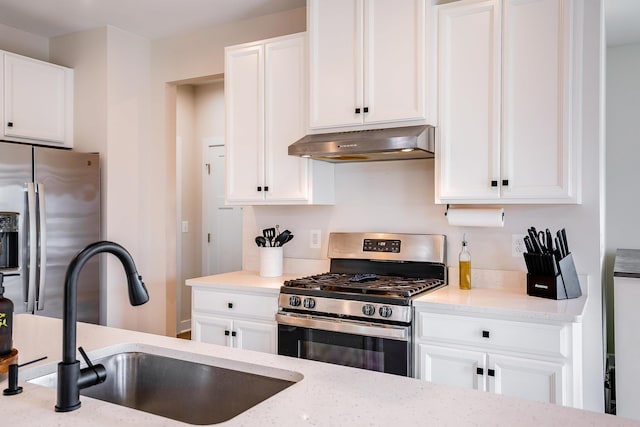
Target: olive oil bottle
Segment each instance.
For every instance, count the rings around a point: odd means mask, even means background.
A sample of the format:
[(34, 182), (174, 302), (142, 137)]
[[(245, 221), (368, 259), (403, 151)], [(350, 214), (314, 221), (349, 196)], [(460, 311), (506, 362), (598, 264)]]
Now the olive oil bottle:
[(4, 356), (10, 354), (12, 349), (12, 327), (14, 306), (11, 300), (4, 297), (3, 275), (0, 271), (0, 356)]
[(459, 289), (470, 290), (471, 288), (471, 256), (469, 252), (465, 235), (463, 233), (462, 249), (459, 255)]

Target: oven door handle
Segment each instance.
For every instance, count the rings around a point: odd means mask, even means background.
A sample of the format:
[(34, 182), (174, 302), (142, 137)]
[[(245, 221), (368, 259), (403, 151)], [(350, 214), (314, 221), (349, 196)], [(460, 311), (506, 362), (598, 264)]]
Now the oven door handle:
[(278, 324), (335, 332), (339, 332), (381, 338), (392, 339), (402, 341), (409, 341), (410, 337), (410, 328), (407, 326), (399, 326), (383, 324), (374, 324), (350, 320), (338, 319), (305, 315), (301, 315), (290, 313), (285, 314), (277, 313), (276, 320)]

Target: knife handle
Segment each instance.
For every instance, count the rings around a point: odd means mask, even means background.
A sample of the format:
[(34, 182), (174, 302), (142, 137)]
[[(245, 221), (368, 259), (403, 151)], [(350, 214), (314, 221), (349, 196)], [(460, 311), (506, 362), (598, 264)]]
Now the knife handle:
[(560, 231), (562, 238), (563, 248), (566, 255), (567, 255), (570, 253), (567, 240), (566, 233), (565, 229), (564, 228), (560, 230)]

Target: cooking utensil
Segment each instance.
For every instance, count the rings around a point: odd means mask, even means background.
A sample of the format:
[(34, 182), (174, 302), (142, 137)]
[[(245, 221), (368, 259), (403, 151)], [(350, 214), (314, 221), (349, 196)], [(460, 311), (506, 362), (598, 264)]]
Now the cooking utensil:
[(274, 246), (279, 247), (277, 246), (282, 246), (286, 243), (288, 238), (291, 233), (289, 230), (285, 230), (276, 237), (274, 241)]
[(534, 253), (542, 253), (542, 249), (540, 243), (538, 239), (538, 235), (536, 233), (535, 228), (531, 227), (528, 231), (529, 236), (532, 244), (533, 245)]
[(561, 240), (564, 247), (564, 251), (567, 256), (570, 252), (566, 235), (565, 229), (564, 228), (560, 230), (560, 231), (562, 238)]
[(545, 231), (545, 237), (548, 253), (551, 253), (551, 255), (554, 251), (553, 239), (551, 233), (549, 229), (547, 228)]
[(263, 234), (264, 238), (266, 238), (269, 243), (269, 246), (272, 247), (273, 245), (273, 240), (276, 235), (276, 231), (274, 227), (270, 228), (263, 229)]
[(289, 234), (288, 238), (287, 239), (283, 244), (283, 245), (290, 241), (294, 238), (294, 235), (293, 234)]
[(267, 242), (265, 237), (261, 236), (256, 236), (255, 239), (255, 241), (258, 247), (265, 247)]

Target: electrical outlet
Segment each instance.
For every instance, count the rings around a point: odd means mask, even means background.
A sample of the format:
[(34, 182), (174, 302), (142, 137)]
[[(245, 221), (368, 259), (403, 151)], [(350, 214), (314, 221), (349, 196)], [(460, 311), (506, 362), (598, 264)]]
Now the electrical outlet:
[(189, 227), (189, 222), (187, 221), (182, 221), (181, 226), (182, 232), (184, 233), (188, 233)]
[(524, 239), (525, 235), (523, 234), (513, 234), (512, 237), (512, 256), (515, 257), (519, 257), (524, 253), (527, 251), (525, 246)]
[(311, 230), (310, 229), (310, 234), (309, 247), (312, 249), (320, 249), (321, 247), (321, 230), (315, 229)]

